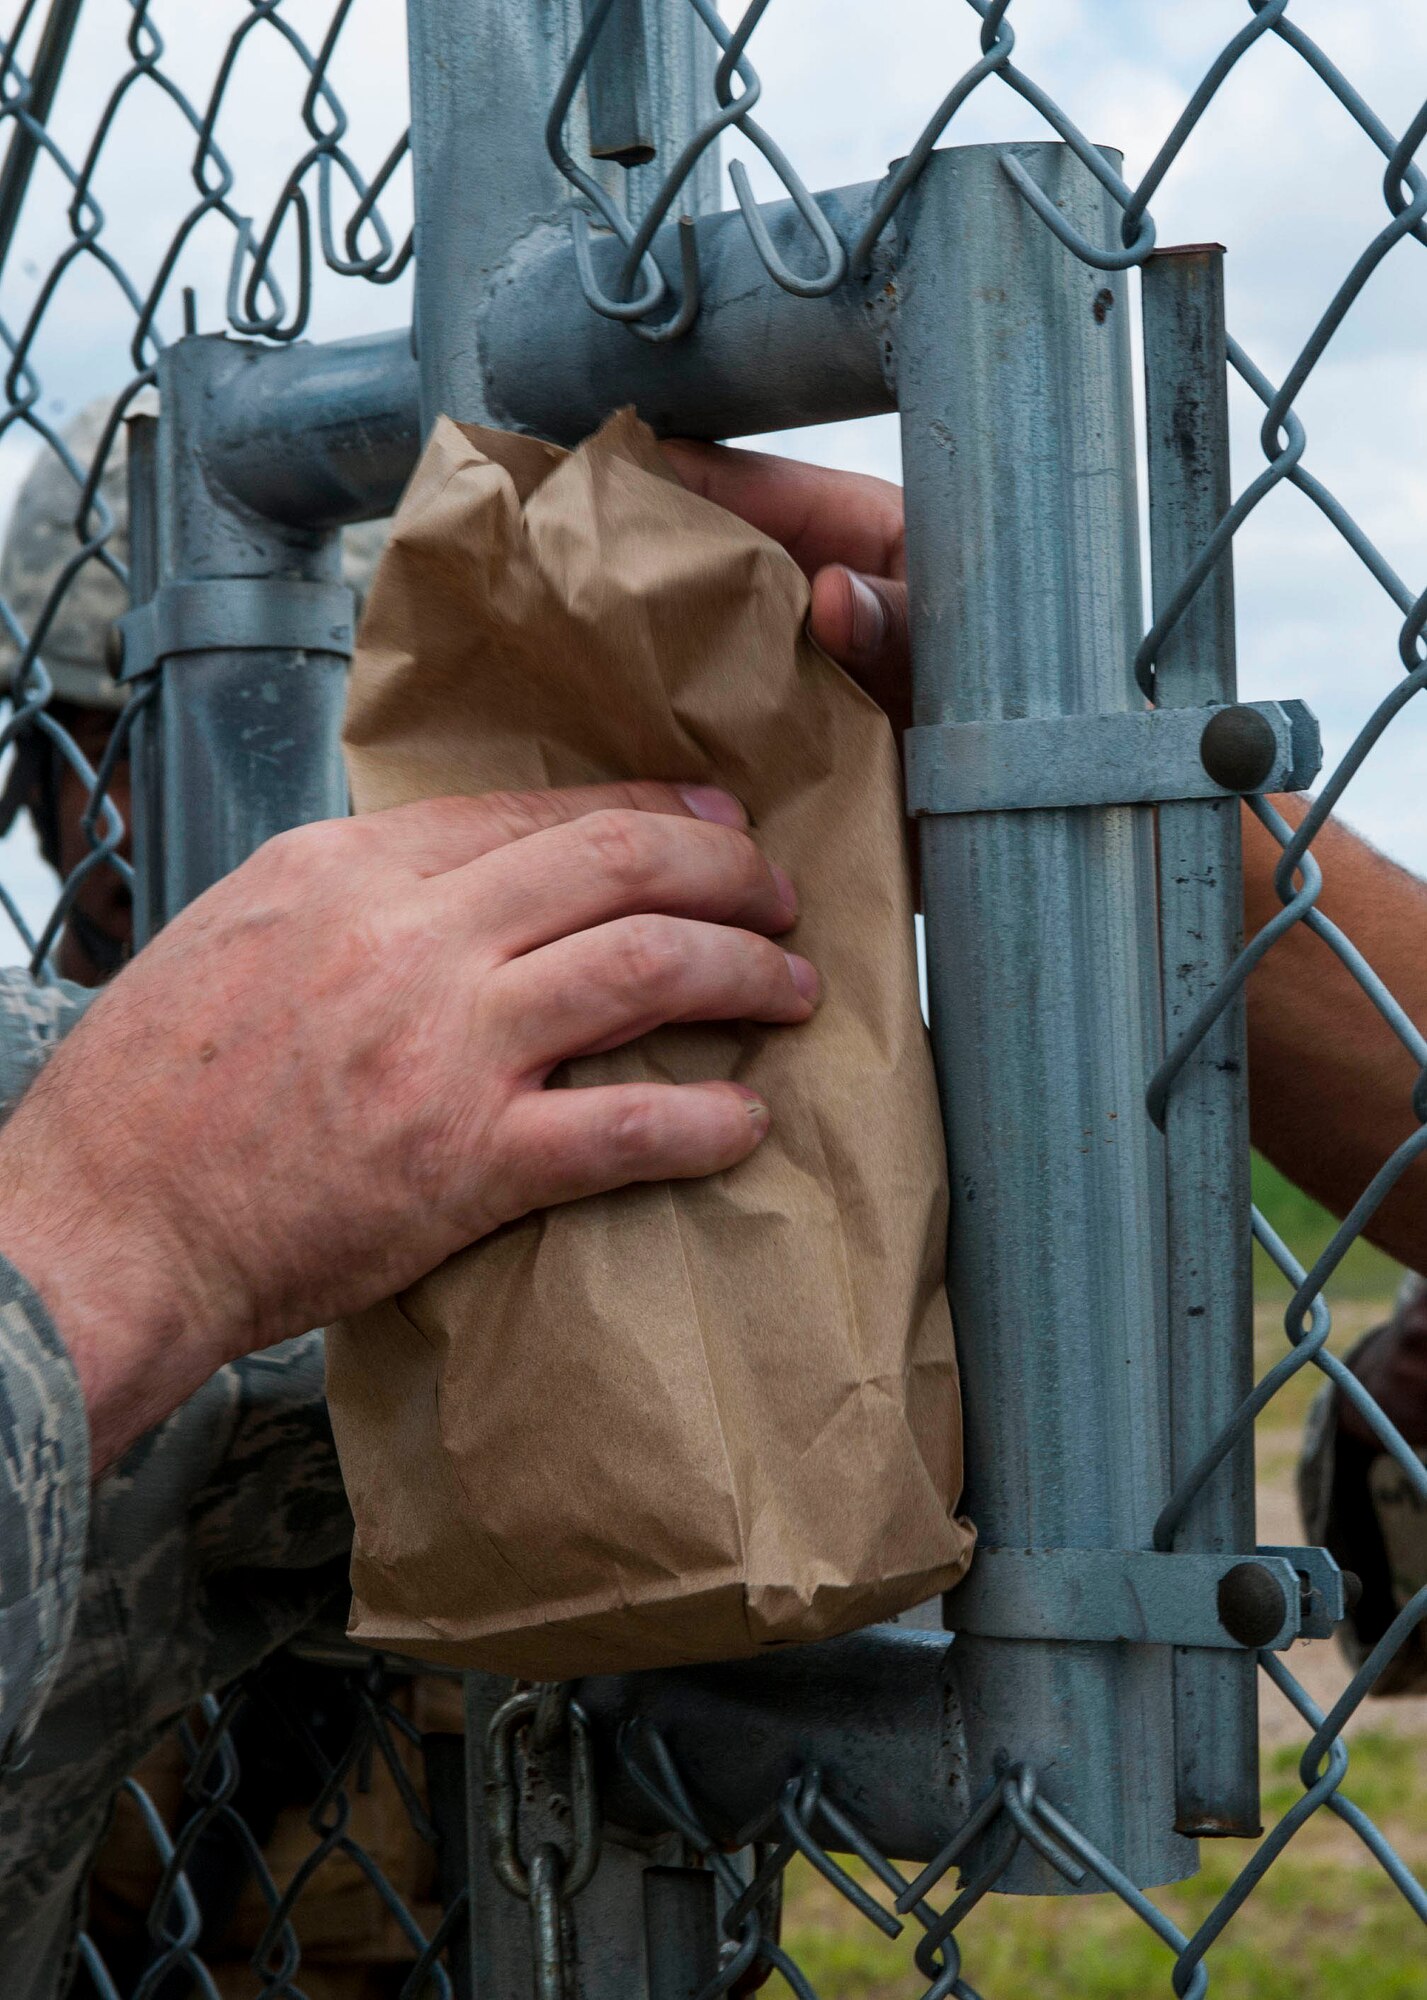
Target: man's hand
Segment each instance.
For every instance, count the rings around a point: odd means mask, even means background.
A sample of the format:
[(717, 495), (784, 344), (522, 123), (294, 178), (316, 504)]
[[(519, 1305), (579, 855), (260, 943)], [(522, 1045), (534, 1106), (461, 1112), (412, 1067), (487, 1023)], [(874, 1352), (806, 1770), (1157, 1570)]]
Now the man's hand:
[(814, 640), (883, 706), (898, 734), (912, 723), (902, 493), (894, 484), (871, 476), (824, 469), (773, 455), (679, 440), (662, 447), (685, 486), (737, 514), (787, 549), (813, 584), (809, 627)]
[[(1393, 1148), (1416, 1129), (1411, 1061), (1366, 994), (1318, 938), (1299, 925), (1277, 943), (1247, 989), (1253, 1142), (1294, 1181), (1339, 1215), (1345, 1214)], [(674, 470), (689, 488), (738, 514), (785, 546), (812, 581), (811, 636), (883, 706), (899, 733), (912, 722), (902, 494), (888, 482), (763, 454), (679, 440), (663, 445)], [(1313, 843), (1326, 878), (1319, 909), (1343, 925), (1415, 1019), (1427, 1025), (1427, 981), (1421, 943), (1427, 924), (1427, 887), (1387, 861), (1335, 821)], [(1365, 1234), (1411, 1267), (1427, 1273), (1427, 1164), (1416, 1163), (1381, 1207)], [(1255, 818), (1244, 812), (1246, 927), (1251, 935), (1280, 908), (1271, 880), (1280, 851)], [(1280, 798), (1273, 802), (1295, 823), (1304, 804)]]
[(752, 844), (735, 800), (704, 788), (633, 784), (554, 793), (444, 799), (282, 834), (194, 904), (117, 976), (27, 1095), (0, 1137), (0, 1246), (42, 1295), (72, 1351), (90, 1409), (96, 1470), (182, 1400), (225, 1360), (378, 1301), (493, 1229), (534, 1209), (638, 1181), (706, 1175), (740, 1162), (767, 1132), (768, 1107), (734, 1082), (544, 1090), (549, 1073), (567, 1057), (617, 1046), (665, 1022), (743, 1018), (775, 1024), (806, 1020), (818, 996), (814, 968), (772, 942), (797, 916), (792, 885)]

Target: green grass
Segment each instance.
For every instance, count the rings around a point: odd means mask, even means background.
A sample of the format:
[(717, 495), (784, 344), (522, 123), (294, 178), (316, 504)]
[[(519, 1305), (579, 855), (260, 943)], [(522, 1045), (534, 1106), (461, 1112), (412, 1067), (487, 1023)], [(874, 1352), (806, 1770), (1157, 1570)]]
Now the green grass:
[[(1327, 1244), (1336, 1226), (1334, 1218), (1257, 1154), (1253, 1161), (1253, 1196), (1257, 1206), (1303, 1266), (1308, 1268)], [(1390, 1299), (1401, 1276), (1400, 1266), (1369, 1243), (1358, 1241), (1350, 1249), (1327, 1286), (1328, 1298)], [(1254, 1252), (1256, 1296), (1269, 1299), (1286, 1298), (1284, 1282), (1267, 1255), (1256, 1244)]]
[[(1399, 2000), (1427, 2000), (1427, 1969), (1420, 1927), (1400, 1898), (1390, 1905), (1362, 1871), (1325, 1879), (1314, 1869), (1284, 1860), (1269, 1878), (1289, 1907), (1263, 1902), (1261, 1890), (1209, 1952), (1210, 2000)], [(1144, 1926), (1119, 1907), (1077, 1899), (1032, 1906), (994, 1897), (973, 1914), (961, 1931), (966, 1978), (989, 2000), (1172, 2000), (1171, 1954)], [(806, 1939), (790, 1928), (786, 1940), (822, 2000), (913, 2000), (926, 1990), (905, 1946), (885, 1944), (866, 1927), (863, 1934), (820, 1932)], [(1204, 1896), (1166, 1898), (1178, 1920), (1204, 1911)]]
[[(1322, 1812), (1303, 1829), (1209, 1950), (1210, 2000), (1427, 2000), (1427, 1936), (1410, 1909), (1340, 1822)], [(1135, 1918), (1110, 1897), (1048, 1899), (988, 1898), (960, 1929), (966, 1977), (989, 2000), (1170, 2000), (1171, 1953)], [(823, 2000), (912, 2000), (926, 1989), (912, 1962), (912, 1937), (886, 1941), (800, 1862), (789, 1873), (784, 1942)], [(1427, 1774), (1427, 1751), (1391, 1729), (1365, 1730), (1354, 1739), (1347, 1793), (1390, 1833), (1421, 1875), (1425, 1831), (1417, 1801)], [(1205, 1920), (1248, 1856), (1249, 1843), (1205, 1843), (1202, 1871), (1193, 1881), (1156, 1893), (1154, 1899), (1187, 1934)], [(1302, 1793), (1296, 1777), (1299, 1750), (1285, 1747), (1265, 1757), (1264, 1820), (1271, 1825)]]
[[(1346, 1827), (1321, 1810), (1299, 1833), (1207, 1953), (1211, 2000), (1427, 2000), (1427, 1930)], [(1042, 1899), (987, 1897), (960, 1929), (966, 1978), (984, 2000), (1172, 2000), (1171, 1953), (1111, 1896)], [(788, 1871), (783, 1941), (822, 2000), (917, 2000), (928, 1984), (914, 1965), (915, 1930), (887, 1941), (800, 1859)], [(1427, 1742), (1404, 1732), (1389, 1712), (1388, 1726), (1362, 1726), (1353, 1737), (1346, 1793), (1379, 1825), (1427, 1884)], [(1340, 1350), (1384, 1312), (1402, 1275), (1393, 1260), (1364, 1242), (1352, 1247), (1327, 1288)], [(1328, 1214), (1257, 1155), (1253, 1164), (1254, 1199), (1297, 1258), (1307, 1267), (1327, 1243), (1336, 1224)], [(1188, 1882), (1151, 1893), (1186, 1935), (1204, 1923), (1250, 1855), (1252, 1842), (1203, 1843), (1200, 1874)], [(1302, 1416), (1319, 1378), (1306, 1370), (1275, 1401), (1261, 1445), (1259, 1476), (1275, 1487), (1291, 1478)], [(1261, 1371), (1284, 1350), (1282, 1329), (1273, 1310), (1287, 1304), (1287, 1287), (1266, 1256), (1255, 1248), (1258, 1366)], [(1300, 1798), (1300, 1742), (1264, 1751), (1263, 1818), (1270, 1827)], [(944, 1908), (950, 1882), (931, 1901)], [(776, 1977), (765, 1991), (782, 1992)]]

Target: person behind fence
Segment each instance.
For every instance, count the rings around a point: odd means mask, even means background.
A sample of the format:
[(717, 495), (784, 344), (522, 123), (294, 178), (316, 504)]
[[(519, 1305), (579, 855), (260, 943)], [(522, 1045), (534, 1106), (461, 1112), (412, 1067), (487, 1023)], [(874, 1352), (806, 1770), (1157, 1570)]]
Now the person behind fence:
[[(361, 1724), (361, 1700), (338, 1668), (284, 1653), (268, 1666), (260, 1709), (241, 1712), (232, 1725), (239, 1775), (232, 1808), (263, 1835), (264, 1864), (284, 1889), (315, 1842), (308, 1816), (320, 1790), (317, 1765), (305, 1742), (343, 1753)], [(400, 1989), (411, 1954), (408, 1940), (364, 1872), (341, 1851), (325, 1862), (294, 1913), (308, 2000), (377, 2000)], [(44, 661), (56, 689), (47, 709), (94, 769), (126, 697), (111, 668), (115, 624), (128, 602), (116, 570), (95, 560), (82, 568), (65, 591), (45, 636)], [(148, 1935), (146, 1919), (162, 1869), (135, 1797), (123, 1791), (88, 1881), (88, 1932), (110, 1974), (128, 1991), (161, 1950)], [(0, 552), (0, 594), (23, 629), (32, 632), (75, 549), (75, 483), (58, 456), (43, 452), (19, 489)], [(186, 1870), (199, 1907), (205, 1963), (224, 1998), (250, 1990), (249, 1961), (268, 1917), (242, 1849), (220, 1826), (204, 1832)], [(35, 730), (20, 738), (0, 800), (0, 835), (28, 813), (40, 852), (63, 882), (90, 850), (82, 824), (89, 791), (52, 737)], [(417, 1834), (387, 1765), (378, 1757), (352, 1800), (350, 1830), (428, 1929), (439, 1919), (431, 1846)], [(119, 873), (102, 867), (85, 876), (59, 937), (55, 955), (61, 973), (84, 988), (103, 985), (133, 953), (132, 898)], [(461, 1727), (460, 1689), (434, 1675), (410, 1673), (391, 1686), (389, 1699), (423, 1733), (455, 1734)], [(172, 1825), (184, 1818), (182, 1746), (170, 1735), (131, 1774)], [(112, 523), (103, 549), (121, 567), (129, 561), (125, 433), (117, 432), (98, 489)], [(384, 522), (350, 528), (343, 538), (343, 574), (361, 606), (385, 535)], [(63, 433), (75, 463), (88, 468), (102, 442), (110, 406), (102, 398), (88, 405)], [(115, 763), (107, 789), (127, 825), (130, 808), (129, 763), (125, 752)], [(346, 1593), (332, 1605), (329, 1636), (341, 1642)], [(421, 1759), (408, 1753), (408, 1782), (423, 1797)], [(281, 1706), (288, 1728), (274, 1729), (273, 1704)]]
[[(127, 592), (113, 564), (127, 564), (127, 501), (123, 452), (117, 444), (110, 454), (96, 492), (115, 524), (101, 551), (63, 583), (65, 569), (75, 559), (78, 491), (73, 475), (56, 452), (42, 449), (18, 492), (0, 554), (0, 597), (23, 634), (36, 633), (57, 585), (63, 590), (43, 635), (42, 659), (55, 689), (46, 709), (93, 770), (98, 767), (126, 694), (108, 666), (108, 639), (127, 604)], [(90, 790), (54, 735), (32, 727), (18, 737), (0, 797), (0, 836), (8, 833), (21, 812), (28, 814), (41, 855), (64, 883), (91, 850), (82, 825)], [(62, 977), (85, 987), (98, 986), (131, 955), (132, 915), (129, 887), (117, 870), (99, 866), (86, 873), (69, 908), (53, 958)], [(88, 470), (101, 443), (110, 407), (101, 399), (88, 405), (65, 431), (64, 444), (77, 466)], [(127, 822), (127, 759), (111, 784), (111, 793)], [(0, 636), (0, 658), (10, 674), (20, 658), (12, 636)]]
[[(731, 1082), (546, 1091), (549, 1071), (585, 1045), (584, 998), (593, 977), (630, 1036), (669, 1019), (749, 1018), (793, 1033), (817, 1005), (817, 972), (780, 943), (796, 919), (797, 888), (765, 861), (733, 797), (669, 781), (433, 801), (280, 835), (182, 913), (91, 1000), (78, 985), (0, 976), (0, 1413), (0, 1951), (6, 1996), (58, 1996), (71, 1979), (86, 1874), (117, 1784), (178, 1712), (303, 1629), (344, 1590), (350, 1527), (323, 1401), (319, 1326), (392, 1294), (507, 1219), (602, 1188), (724, 1171), (756, 1148), (779, 1109)], [(1254, 1139), (1298, 1183), (1341, 1214), (1414, 1122), (1410, 1065), (1362, 992), (1301, 926), (1272, 951), (1248, 989)], [(903, 723), (908, 705), (900, 495), (884, 482), (707, 446), (671, 450), (682, 478), (783, 541), (812, 578), (812, 633)], [(1427, 888), (1338, 826), (1318, 840), (1325, 896), (1416, 1018), (1427, 1022)], [(1427, 1201), (1419, 1168), (1381, 1206), (1369, 1234), (1413, 1269), (1427, 1268)], [(1255, 928), (1274, 910), (1272, 842), (1247, 820), (1247, 922)], [(533, 1009), (527, 953), (529, 911), (540, 911), (543, 1004)], [(573, 947), (581, 978), (558, 976)]]

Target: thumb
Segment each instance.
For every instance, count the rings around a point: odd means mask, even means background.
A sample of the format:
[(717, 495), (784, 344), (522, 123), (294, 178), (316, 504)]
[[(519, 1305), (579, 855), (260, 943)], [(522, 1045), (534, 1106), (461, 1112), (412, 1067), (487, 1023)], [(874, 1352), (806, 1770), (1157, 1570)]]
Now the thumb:
[(809, 626), (813, 639), (887, 710), (894, 725), (905, 726), (910, 714), (910, 667), (906, 584), (888, 579), (866, 575), (840, 564), (821, 569), (813, 581)]

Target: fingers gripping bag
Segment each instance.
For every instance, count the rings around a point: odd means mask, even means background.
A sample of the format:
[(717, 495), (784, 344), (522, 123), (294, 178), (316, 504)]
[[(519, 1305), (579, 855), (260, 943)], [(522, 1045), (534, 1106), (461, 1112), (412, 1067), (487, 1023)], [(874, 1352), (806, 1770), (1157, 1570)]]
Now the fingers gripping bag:
[(896, 751), (886, 718), (806, 637), (807, 582), (778, 545), (678, 483), (646, 428), (625, 412), (571, 454), (526, 438), (439, 422), (395, 519), (363, 617), (345, 731), (354, 807), (363, 813), (430, 796), (646, 777), (719, 784), (744, 802), (762, 851), (792, 872), (803, 912), (789, 942), (820, 968), (824, 999), (809, 1024), (790, 1029), (728, 1024), (672, 1026), (557, 1071), (553, 1086), (730, 1078), (749, 1084), (771, 1105), (771, 1132), (744, 1163), (707, 1179), (636, 1186), (526, 1216), (460, 1253), (399, 1297), (330, 1331), (328, 1394), (355, 1525), (352, 1636), (375, 1647), (542, 1680), (738, 1656), (831, 1635), (892, 1615), (955, 1583), (969, 1560), (973, 1531), (956, 1513), (961, 1477), (959, 1382), (943, 1278), (947, 1169), (918, 991)]

